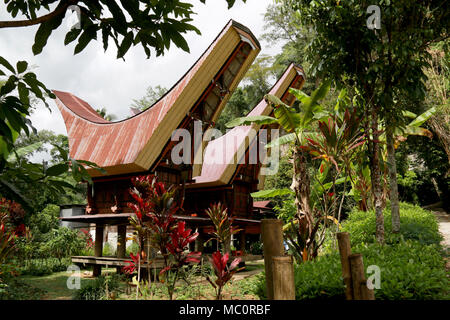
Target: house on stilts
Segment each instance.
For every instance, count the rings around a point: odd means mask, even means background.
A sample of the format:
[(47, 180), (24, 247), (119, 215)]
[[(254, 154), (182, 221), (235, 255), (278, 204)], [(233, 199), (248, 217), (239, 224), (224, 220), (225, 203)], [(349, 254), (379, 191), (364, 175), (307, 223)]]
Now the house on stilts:
[[(230, 136), (238, 132), (241, 137), (247, 136), (248, 147), (243, 140), (238, 142), (239, 148), (227, 150), (226, 155), (243, 154), (243, 158), (235, 164), (229, 161), (222, 165), (206, 164), (196, 165), (194, 159), (201, 155), (192, 143), (191, 162), (175, 164), (171, 158), (172, 151), (179, 141), (172, 140), (172, 133), (179, 129), (183, 129), (193, 135), (200, 122), (201, 131), (205, 132), (212, 127), (235, 89), (260, 51), (260, 44), (248, 28), (231, 20), (204, 53), (179, 81), (162, 97), (149, 108), (125, 120), (114, 122), (106, 121), (86, 102), (70, 93), (55, 90), (56, 102), (65, 122), (69, 139), (70, 158), (92, 161), (107, 171), (105, 175), (94, 169), (87, 169), (94, 183), (88, 185), (87, 207), (83, 215), (61, 217), (62, 221), (88, 224), (95, 227), (95, 241), (94, 256), (84, 257), (71, 257), (74, 263), (94, 265), (94, 276), (100, 275), (102, 266), (121, 268), (126, 265), (126, 236), (129, 219), (133, 214), (127, 203), (132, 201), (129, 191), (133, 177), (154, 173), (162, 183), (183, 185), (184, 195), (184, 214), (176, 217), (185, 221), (192, 229), (198, 229), (201, 235), (195, 246), (203, 249), (203, 242), (207, 237), (211, 222), (204, 211), (211, 203), (220, 201), (228, 207), (241, 231), (241, 243), (245, 244), (245, 234), (259, 234), (260, 220), (252, 214), (253, 208), (250, 193), (257, 190), (262, 181), (260, 175), (261, 166), (241, 161), (249, 158), (252, 148), (260, 148), (259, 129), (251, 125), (252, 131), (244, 127), (236, 127), (223, 136)], [(295, 98), (287, 92), (289, 87), (300, 88), (304, 81), (302, 68), (291, 65), (269, 92), (282, 98), (285, 103), (292, 104)], [(117, 227), (117, 244), (116, 257), (102, 257), (105, 227)], [(249, 114), (270, 115), (270, 108), (263, 99)], [(205, 160), (220, 138), (201, 146), (200, 151), (205, 150)]]

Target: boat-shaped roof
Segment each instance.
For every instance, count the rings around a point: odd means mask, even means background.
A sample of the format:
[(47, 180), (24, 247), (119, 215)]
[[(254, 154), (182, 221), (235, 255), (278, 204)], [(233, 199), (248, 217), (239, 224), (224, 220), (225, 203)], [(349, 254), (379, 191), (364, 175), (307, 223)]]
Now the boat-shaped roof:
[[(231, 20), (204, 53), (177, 83), (162, 97), (148, 109), (122, 121), (111, 122), (104, 119), (86, 102), (72, 93), (54, 90), (56, 97), (56, 103), (61, 112), (65, 122), (69, 140), (70, 156), (75, 159), (91, 161), (107, 170), (107, 175), (114, 175), (147, 171), (151, 169), (158, 161), (162, 152), (170, 140), (173, 131), (180, 127), (194, 107), (198, 106), (202, 99), (209, 99), (204, 113), (208, 113), (208, 118), (212, 123), (216, 120), (229, 98), (260, 50), (260, 45), (249, 29), (235, 21)], [(227, 93), (223, 96), (218, 97), (212, 93), (211, 85), (218, 83), (227, 83)], [(90, 169), (89, 173), (93, 176), (101, 176), (100, 172)]]

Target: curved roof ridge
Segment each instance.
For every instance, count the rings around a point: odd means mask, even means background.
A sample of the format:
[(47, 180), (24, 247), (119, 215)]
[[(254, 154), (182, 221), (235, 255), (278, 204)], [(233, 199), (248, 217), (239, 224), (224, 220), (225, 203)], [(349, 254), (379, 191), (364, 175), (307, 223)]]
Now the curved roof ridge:
[[(252, 125), (241, 125), (233, 128), (220, 137), (214, 140), (209, 142), (205, 150), (205, 159), (209, 156), (207, 161), (203, 163), (201, 175), (194, 177), (195, 183), (191, 184), (190, 187), (200, 187), (221, 184), (227, 184), (238, 164), (233, 161), (240, 162), (242, 159), (236, 159), (247, 140), (249, 145), (243, 147), (247, 148), (255, 137), (250, 135), (252, 134), (252, 128), (259, 132), (260, 126)], [(276, 95), (281, 99), (292, 83), (295, 79), (296, 75), (300, 75), (304, 82), (304, 74), (302, 68), (292, 62), (285, 70), (282, 75), (272, 87), (268, 93)], [(265, 115), (269, 115), (271, 110), (264, 98), (246, 115), (248, 116)], [(231, 145), (226, 142), (232, 141)], [(219, 150), (216, 156), (215, 152)]]

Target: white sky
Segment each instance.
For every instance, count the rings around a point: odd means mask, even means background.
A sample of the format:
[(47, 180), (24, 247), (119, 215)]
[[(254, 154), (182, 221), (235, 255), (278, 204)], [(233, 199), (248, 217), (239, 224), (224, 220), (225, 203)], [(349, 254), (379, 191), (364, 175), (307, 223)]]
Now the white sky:
[[(226, 0), (207, 0), (205, 5), (198, 0), (189, 0), (195, 5), (194, 10), (195, 14), (193, 24), (202, 32), (201, 37), (194, 32), (188, 33), (185, 37), (190, 47), (191, 52), (187, 53), (173, 46), (161, 57), (147, 59), (140, 45), (130, 48), (125, 57), (125, 61), (116, 58), (115, 46), (111, 41), (107, 53), (103, 51), (101, 38), (97, 41), (92, 41), (84, 51), (74, 56), (73, 51), (76, 42), (64, 47), (64, 37), (69, 25), (64, 22), (50, 37), (48, 43), (41, 54), (34, 56), (31, 49), (37, 27), (0, 29), (0, 54), (15, 65), (18, 60), (24, 60), (37, 67), (34, 71), (47, 88), (70, 92), (85, 100), (95, 108), (106, 108), (108, 112), (117, 115), (119, 120), (128, 116), (132, 100), (143, 96), (147, 87), (159, 85), (169, 88), (189, 69), (214, 39), (231, 18), (248, 27), (261, 42), (262, 50), (260, 54), (275, 54), (281, 51), (281, 47), (271, 48), (260, 39), (263, 32), (263, 16), (268, 5), (273, 3), (273, 0), (249, 0), (244, 4), (241, 0), (237, 0), (233, 8), (228, 10)], [(53, 113), (40, 105), (31, 118), (33, 124), (38, 130), (47, 129), (59, 133), (66, 134), (64, 122), (54, 102), (49, 100)], [(0, 6), (0, 20), (10, 19), (2, 2)]]

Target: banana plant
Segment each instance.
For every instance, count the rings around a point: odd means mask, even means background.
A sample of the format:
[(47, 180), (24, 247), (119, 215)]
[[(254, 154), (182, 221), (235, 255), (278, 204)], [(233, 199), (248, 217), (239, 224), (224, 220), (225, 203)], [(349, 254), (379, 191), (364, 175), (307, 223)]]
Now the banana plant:
[(299, 247), (295, 249), (300, 252), (302, 260), (308, 260), (314, 257), (313, 250), (315, 239), (315, 220), (311, 206), (310, 200), (310, 179), (307, 167), (305, 151), (301, 147), (305, 141), (305, 133), (317, 119), (313, 116), (322, 111), (323, 107), (318, 103), (328, 94), (331, 84), (331, 80), (326, 80), (310, 96), (300, 90), (291, 88), (288, 90), (300, 101), (300, 113), (294, 108), (283, 103), (278, 97), (269, 94), (265, 96), (265, 100), (273, 109), (273, 116), (258, 116), (238, 118), (228, 123), (226, 127), (233, 127), (243, 125), (258, 125), (277, 124), (285, 130), (287, 134), (273, 141), (265, 147), (269, 148), (278, 145), (292, 143), (294, 148), (293, 157), (294, 158), (293, 165), (294, 172), (292, 185), (295, 195), (296, 217), (299, 221), (298, 226), (298, 234), (302, 238), (298, 240)]

